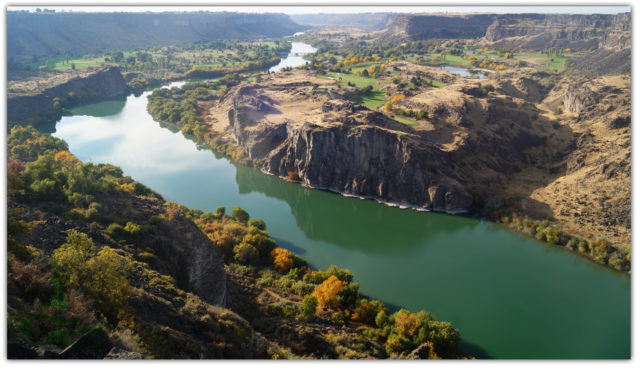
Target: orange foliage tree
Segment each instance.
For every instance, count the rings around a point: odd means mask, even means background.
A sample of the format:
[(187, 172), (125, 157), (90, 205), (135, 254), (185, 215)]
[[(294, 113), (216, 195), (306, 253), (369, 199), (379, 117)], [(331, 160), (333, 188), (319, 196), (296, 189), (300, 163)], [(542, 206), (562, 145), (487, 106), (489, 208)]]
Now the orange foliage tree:
[(347, 283), (338, 279), (335, 275), (333, 275), (316, 287), (313, 294), (318, 300), (318, 305), (319, 309), (332, 308), (336, 308), (338, 304), (337, 298), (338, 294), (341, 290)]
[(294, 262), (293, 258), (293, 254), (289, 251), (283, 248), (275, 248), (270, 253), (274, 261), (274, 266), (279, 272), (284, 273), (288, 272), (293, 266)]
[(55, 154), (54, 159), (57, 163), (61, 164), (64, 167), (75, 165), (80, 163), (80, 162), (74, 155), (67, 151), (60, 151)]
[(394, 325), (394, 329), (397, 334), (401, 336), (409, 337), (413, 337), (421, 326), (421, 322), (415, 313), (410, 313), (407, 309), (402, 309), (396, 313), (394, 317), (395, 324)]

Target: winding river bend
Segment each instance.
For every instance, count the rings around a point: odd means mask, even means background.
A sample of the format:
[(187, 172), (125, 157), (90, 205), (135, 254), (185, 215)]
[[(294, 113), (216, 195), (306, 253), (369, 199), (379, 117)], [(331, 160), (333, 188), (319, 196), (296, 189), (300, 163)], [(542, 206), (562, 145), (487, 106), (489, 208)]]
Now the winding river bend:
[(374, 202), (301, 187), (246, 167), (237, 166), (207, 150), (200, 150), (195, 142), (161, 127), (146, 111), (147, 92), (139, 97), (130, 96), (124, 101), (105, 101), (78, 107), (56, 124), (55, 136), (65, 139), (72, 151), (80, 160), (118, 165), (129, 175), (161, 193), (165, 198), (195, 208), (213, 212), (217, 206), (239, 206), (267, 222), (268, 230), (281, 246), (293, 250), (319, 269), (325, 269), (332, 263), (353, 271), (362, 292), (394, 306), (413, 310), (426, 309), (442, 320), (450, 321), (461, 331), (464, 349), (479, 357), (506, 358), (630, 358), (631, 321), (630, 278), (558, 248), (541, 243), (492, 223), (467, 218), (388, 207)]

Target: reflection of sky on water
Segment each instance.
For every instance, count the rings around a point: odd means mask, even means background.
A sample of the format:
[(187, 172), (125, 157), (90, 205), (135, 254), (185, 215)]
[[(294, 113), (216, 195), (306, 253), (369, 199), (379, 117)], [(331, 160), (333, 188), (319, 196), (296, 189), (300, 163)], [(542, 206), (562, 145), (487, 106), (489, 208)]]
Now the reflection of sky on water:
[[(87, 160), (97, 163), (109, 163), (127, 168), (131, 175), (137, 172), (146, 171), (151, 171), (159, 175), (179, 172), (198, 165), (203, 169), (211, 168), (216, 166), (216, 161), (210, 159), (211, 152), (202, 151), (194, 152), (194, 143), (184, 138), (176, 138), (175, 134), (167, 129), (160, 129), (148, 113), (139, 112), (142, 108), (140, 103), (146, 103), (146, 99), (142, 97), (135, 98), (129, 97), (127, 104), (121, 112), (115, 115), (104, 117), (80, 116), (65, 117), (58, 123), (55, 135), (65, 139), (70, 145), (71, 150), (82, 160)], [(132, 124), (136, 124), (138, 128), (131, 128)]]
[(286, 67), (295, 67), (304, 65), (307, 61), (301, 57), (305, 55), (310, 53), (314, 53), (317, 49), (310, 45), (304, 43), (298, 42), (292, 42), (292, 46), (291, 50), (289, 54), (286, 58), (281, 60), (279, 64), (270, 68), (269, 71), (272, 72), (277, 72)]
[[(629, 295), (630, 279), (561, 249), (546, 245), (491, 223), (451, 216), (390, 208), (376, 203), (305, 188), (242, 166), (237, 167), (205, 150), (197, 150), (195, 142), (158, 125), (146, 111), (146, 93), (139, 98), (129, 97), (120, 112), (109, 116), (66, 116), (58, 123), (56, 135), (66, 140), (72, 152), (81, 159), (109, 163), (122, 167), (124, 173), (160, 192), (166, 199), (211, 212), (221, 204), (229, 209), (239, 206), (266, 220), (269, 232), (277, 239), (286, 239), (284, 246), (292, 248), (318, 268), (326, 269), (331, 263), (351, 269), (364, 293), (412, 310), (426, 308), (443, 320), (450, 320), (460, 329), (464, 339), (479, 345), (491, 355), (499, 357), (623, 357), (629, 353), (630, 309)], [(84, 106), (83, 113), (105, 114), (104, 102)]]

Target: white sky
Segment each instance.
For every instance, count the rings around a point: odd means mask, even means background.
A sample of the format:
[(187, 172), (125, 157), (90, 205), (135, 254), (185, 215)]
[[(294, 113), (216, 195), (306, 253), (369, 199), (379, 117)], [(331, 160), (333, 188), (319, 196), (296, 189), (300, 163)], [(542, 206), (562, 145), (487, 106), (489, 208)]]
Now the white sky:
[[(128, 6), (135, 2), (112, 1), (96, 6), (83, 6), (82, 2), (75, 2), (79, 5), (62, 6), (46, 5), (47, 1), (41, 1), (32, 5), (25, 5), (8, 6), (7, 10), (26, 10), (33, 11), (37, 8), (55, 9), (57, 13), (63, 11), (88, 12), (159, 12), (174, 11), (183, 12), (204, 10), (213, 12), (218, 11), (256, 12), (272, 12), (292, 14), (329, 13), (393, 12), (410, 13), (420, 12), (431, 13), (440, 13), (444, 12), (455, 13), (598, 13), (617, 13), (631, 11), (631, 6), (614, 4), (603, 7), (599, 4), (589, 5), (589, 1), (581, 1), (581, 5), (573, 5), (569, 2), (562, 6), (554, 6), (552, 2), (537, 2), (527, 6), (512, 6), (504, 5), (490, 6), (456, 5), (456, 1), (448, 1), (449, 6), (438, 5), (434, 6), (421, 6), (415, 1), (403, 1), (404, 6), (374, 5), (369, 4), (381, 3), (374, 1), (359, 1), (351, 2), (349, 6), (339, 6), (342, 2), (328, 0), (313, 6), (299, 6), (300, 2), (286, 1), (281, 0), (277, 4), (292, 3), (288, 6), (266, 6), (266, 1), (258, 2), (254, 1), (249, 5), (247, 1), (236, 1), (227, 6), (208, 6), (195, 3), (185, 6), (162, 5), (158, 6), (136, 4)], [(465, 4), (475, 4), (471, 0)], [(360, 2), (361, 5), (352, 5)]]

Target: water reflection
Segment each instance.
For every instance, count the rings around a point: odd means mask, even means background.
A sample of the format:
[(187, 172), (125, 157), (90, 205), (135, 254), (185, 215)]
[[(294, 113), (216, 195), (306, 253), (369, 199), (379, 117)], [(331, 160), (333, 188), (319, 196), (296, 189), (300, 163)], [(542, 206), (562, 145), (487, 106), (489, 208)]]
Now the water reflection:
[(123, 97), (106, 100), (97, 103), (93, 103), (79, 106), (75, 107), (70, 111), (71, 115), (82, 116), (86, 116), (103, 117), (115, 115), (122, 111), (125, 106), (126, 102), (126, 96)]
[[(268, 176), (246, 167), (236, 165), (236, 180), (240, 194), (258, 192), (272, 198), (283, 200), (288, 204), (298, 226), (309, 239), (333, 244), (346, 249), (361, 249), (370, 253), (398, 255), (397, 251), (409, 252), (423, 245), (425, 241), (431, 241), (435, 239), (451, 239), (458, 235), (466, 234), (479, 223), (473, 220), (436, 213), (428, 214), (386, 206), (370, 200), (362, 200), (345, 197), (333, 193), (306, 188), (294, 183), (290, 183), (273, 176)], [(348, 228), (348, 233), (336, 233), (336, 222)]]
[(300, 66), (305, 65), (308, 61), (303, 58), (304, 55), (316, 52), (318, 50), (310, 45), (300, 42), (292, 42), (292, 47), (287, 57), (279, 62), (279, 64), (270, 68), (269, 71), (274, 73), (279, 71), (287, 67), (296, 67)]
[(442, 70), (447, 71), (453, 74), (458, 75), (465, 77), (470, 77), (485, 78), (486, 76), (487, 75), (479, 70), (469, 70), (467, 69), (454, 66), (449, 66), (447, 65), (445, 66), (438, 67)]
[[(66, 140), (72, 152), (81, 159), (118, 165), (124, 172), (159, 192), (167, 199), (207, 211), (213, 211), (217, 206), (244, 207), (252, 216), (266, 219), (269, 231), (282, 246), (300, 254), (317, 268), (324, 269), (333, 264), (351, 269), (365, 294), (413, 310), (428, 309), (440, 319), (452, 321), (461, 331), (467, 348), (477, 355), (504, 358), (551, 358), (628, 357), (630, 350), (630, 278), (590, 263), (577, 256), (504, 229), (497, 225), (459, 217), (390, 208), (374, 202), (342, 197), (332, 193), (308, 189), (242, 166), (235, 166), (175, 132), (159, 126), (146, 111), (146, 94), (140, 97), (129, 97), (120, 112), (106, 116), (65, 116), (58, 124), (56, 135)], [(82, 114), (91, 114), (92, 108), (85, 108)], [(99, 111), (102, 105), (96, 103), (94, 110)]]

